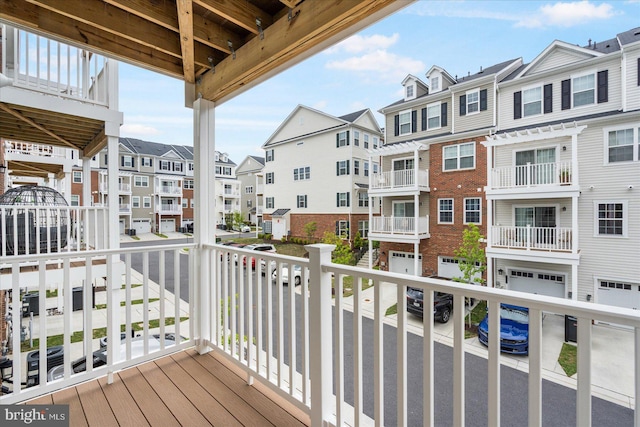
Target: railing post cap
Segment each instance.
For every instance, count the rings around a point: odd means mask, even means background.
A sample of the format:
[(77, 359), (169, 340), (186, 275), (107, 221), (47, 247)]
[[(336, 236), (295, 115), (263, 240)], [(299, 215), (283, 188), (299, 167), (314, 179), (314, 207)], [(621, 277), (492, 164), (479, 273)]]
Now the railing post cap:
[(309, 253), (313, 252), (314, 253), (324, 253), (331, 252), (335, 249), (335, 245), (327, 244), (319, 243), (321, 244), (317, 244), (305, 245), (304, 247)]

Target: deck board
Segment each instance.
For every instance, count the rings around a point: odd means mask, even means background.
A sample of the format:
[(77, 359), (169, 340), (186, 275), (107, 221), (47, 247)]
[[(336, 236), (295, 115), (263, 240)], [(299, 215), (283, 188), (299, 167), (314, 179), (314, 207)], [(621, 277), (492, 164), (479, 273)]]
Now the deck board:
[(29, 404), (69, 404), (70, 426), (170, 426), (174, 425), (193, 426), (284, 426), (301, 427), (309, 424), (308, 416), (268, 391), (262, 391), (259, 385), (249, 386), (241, 372), (229, 365), (227, 360), (212, 353), (200, 355), (192, 348), (114, 374), (114, 382), (110, 385), (104, 377), (31, 400)]

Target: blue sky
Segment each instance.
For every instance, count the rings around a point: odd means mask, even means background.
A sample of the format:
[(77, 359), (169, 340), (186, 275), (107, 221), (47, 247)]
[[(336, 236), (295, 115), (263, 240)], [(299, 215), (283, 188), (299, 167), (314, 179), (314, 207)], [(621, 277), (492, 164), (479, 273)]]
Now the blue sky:
[[(640, 0), (621, 0), (605, 2), (477, 1), (418, 1), (336, 45), (314, 56), (216, 108), (216, 150), (228, 153), (234, 162), (239, 163), (248, 155), (264, 156), (262, 145), (299, 103), (336, 116), (347, 114), (365, 108), (371, 108), (382, 127), (384, 118), (376, 111), (402, 98), (401, 81), (410, 73), (426, 82), (425, 74), (431, 66), (438, 65), (454, 76), (461, 76), (504, 61), (521, 57), (525, 63), (530, 62), (556, 39), (583, 46), (590, 40), (597, 42), (613, 38), (619, 33), (640, 26)], [(120, 64), (120, 110), (125, 114), (120, 136), (170, 144), (193, 145), (192, 110), (184, 107), (184, 89), (181, 81), (130, 66)]]

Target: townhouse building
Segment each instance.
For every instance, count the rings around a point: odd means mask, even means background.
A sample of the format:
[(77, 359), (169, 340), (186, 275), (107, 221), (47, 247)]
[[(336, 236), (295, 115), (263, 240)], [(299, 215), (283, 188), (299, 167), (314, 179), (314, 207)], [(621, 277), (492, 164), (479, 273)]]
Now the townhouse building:
[(231, 218), (236, 212), (240, 212), (240, 202), (241, 198), (240, 187), (240, 182), (236, 177), (236, 169), (237, 165), (230, 159), (227, 153), (223, 153), (216, 151), (215, 156), (215, 183), (214, 181), (216, 196), (215, 219), (217, 225), (226, 227), (230, 226), (232, 222)]
[(368, 156), (368, 150), (377, 149), (382, 141), (382, 132), (371, 111), (367, 109), (337, 117), (299, 104), (264, 144), (265, 155), (264, 178), (264, 219), (263, 228), (266, 233), (272, 233), (274, 240), (289, 236), (306, 238), (305, 224), (316, 222), (315, 238), (321, 238), (326, 231), (352, 240), (358, 231), (363, 238), (369, 235), (369, 175), (378, 171), (378, 158)]
[(265, 161), (264, 157), (248, 155), (236, 168), (236, 176), (239, 182), (241, 195), (240, 203), (240, 207), (243, 219), (247, 222), (261, 226), (262, 211), (263, 207), (262, 200), (262, 189), (258, 190), (258, 186), (262, 186), (262, 170), (264, 167)]
[(640, 30), (636, 28), (601, 42), (590, 42), (584, 46), (554, 41), (529, 64), (524, 64), (498, 83), (498, 127), (485, 140), (487, 169), (487, 253), (490, 283), (510, 289), (632, 308), (640, 308), (640, 277), (634, 264), (640, 248)]
[(386, 144), (371, 152), (371, 156), (380, 156), (381, 170), (371, 176), (369, 196), (381, 199), (382, 212), (379, 217), (371, 214), (370, 239), (380, 241), (380, 268), (399, 273), (450, 278), (462, 276), (454, 252), (462, 244), (462, 233), (467, 224), (476, 224), (484, 235), (486, 231), (486, 207), (483, 190), (486, 182), (486, 150), (482, 144), (489, 132), (496, 124), (496, 83), (510, 74), (521, 65), (521, 60), (515, 58), (461, 78), (451, 76), (443, 67), (433, 66), (426, 74), (429, 84), (410, 74), (403, 81), (404, 98), (380, 110), (385, 116)]

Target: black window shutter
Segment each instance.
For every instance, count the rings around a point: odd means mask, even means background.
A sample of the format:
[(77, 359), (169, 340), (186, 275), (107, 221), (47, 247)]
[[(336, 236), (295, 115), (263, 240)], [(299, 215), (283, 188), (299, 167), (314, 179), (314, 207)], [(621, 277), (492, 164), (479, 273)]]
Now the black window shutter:
[(640, 58), (638, 58), (637, 71), (637, 85), (640, 86)]
[(522, 108), (521, 101), (522, 95), (521, 91), (516, 91), (518, 92), (514, 92), (514, 103), (513, 105), (514, 119), (520, 119), (522, 116)]
[(441, 104), (441, 125), (442, 127), (447, 126), (447, 104), (448, 103), (444, 102), (442, 103)]
[[(336, 199), (336, 206), (339, 207), (340, 207), (340, 193), (336, 193), (337, 198)], [(336, 222), (336, 231), (338, 227), (338, 222)]]
[(336, 221), (335, 224), (335, 234), (338, 235), (339, 235), (340, 230), (339, 229), (339, 221)]
[(350, 162), (348, 159), (346, 162), (346, 174), (349, 175), (350, 173)]
[(412, 120), (411, 129), (412, 133), (418, 132), (417, 131), (417, 111), (415, 110), (414, 109), (411, 113), (411, 122)]
[(132, 158), (132, 167), (135, 167), (136, 163), (136, 159), (134, 158)]
[(604, 70), (597, 73), (597, 77), (598, 91), (597, 97), (598, 99), (598, 103), (608, 102), (608, 70)]
[(461, 95), (460, 98), (459, 115), (461, 116), (465, 116), (466, 114), (466, 95)]
[(336, 163), (336, 173), (338, 177), (340, 174), (340, 163), (338, 160)]
[(426, 108), (422, 108), (421, 111), (421, 130), (424, 131), (427, 129), (427, 110)]
[(149, 166), (153, 166), (153, 159), (150, 159)]
[(561, 82), (561, 110), (571, 109), (571, 81), (572, 80), (568, 79)]
[(347, 202), (346, 205), (348, 207), (350, 207), (350, 194), (351, 193), (347, 192), (346, 195), (347, 196), (346, 201)]
[(487, 110), (487, 89), (484, 89), (480, 91), (480, 111), (484, 111)]
[(121, 159), (121, 166), (124, 166), (124, 156), (122, 156)]
[(349, 137), (350, 135), (350, 131), (347, 130), (346, 133), (346, 145), (350, 145), (350, 141)]
[(337, 133), (336, 136), (336, 145), (337, 149), (339, 147), (340, 139), (340, 133)]
[(398, 136), (399, 134), (399, 115), (395, 115), (394, 118), (394, 136)]
[(543, 111), (546, 115), (546, 113), (550, 113), (553, 111), (552, 104), (552, 84), (546, 84), (543, 88)]

